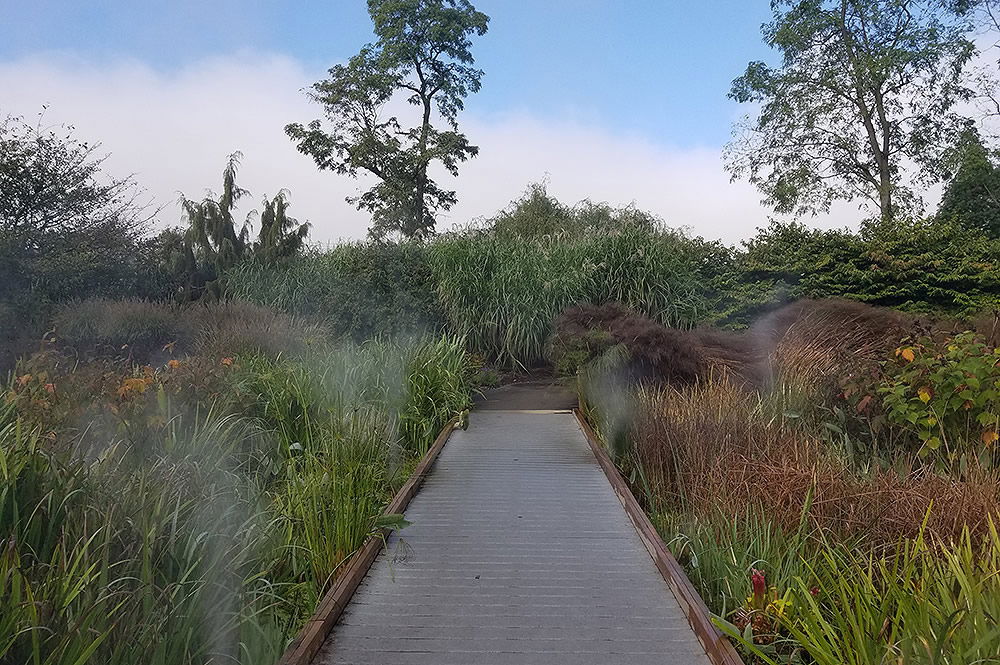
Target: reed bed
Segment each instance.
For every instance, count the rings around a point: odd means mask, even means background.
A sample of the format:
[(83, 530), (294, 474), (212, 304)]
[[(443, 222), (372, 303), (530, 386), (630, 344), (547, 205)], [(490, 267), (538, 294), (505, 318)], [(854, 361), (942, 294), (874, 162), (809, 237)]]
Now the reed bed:
[[(466, 406), (469, 398), (463, 339), (423, 338), (408, 342), (387, 340), (313, 348), (299, 356), (252, 353), (202, 358), (182, 356), (158, 368), (130, 367), (111, 361), (92, 372), (88, 363), (63, 363), (45, 355), (48, 373), (15, 377), (0, 408), (0, 662), (43, 664), (182, 664), (275, 662), (347, 559), (382, 523), (380, 513), (445, 421)], [(61, 402), (94, 393), (89, 422)], [(105, 384), (112, 373), (116, 389), (106, 394), (92, 388), (93, 376)], [(199, 387), (206, 366), (225, 374)], [(62, 422), (53, 414), (74, 414)]]
[(710, 304), (704, 283), (699, 277), (700, 259), (693, 242), (682, 233), (646, 223), (627, 223), (614, 227), (587, 227), (528, 237), (490, 230), (472, 230), (441, 238), (430, 246), (429, 261), (435, 275), (439, 297), (452, 330), (465, 336), (473, 349), (511, 363), (528, 365), (541, 361), (554, 318), (568, 306), (584, 302), (624, 302), (667, 326), (690, 329), (709, 314)]

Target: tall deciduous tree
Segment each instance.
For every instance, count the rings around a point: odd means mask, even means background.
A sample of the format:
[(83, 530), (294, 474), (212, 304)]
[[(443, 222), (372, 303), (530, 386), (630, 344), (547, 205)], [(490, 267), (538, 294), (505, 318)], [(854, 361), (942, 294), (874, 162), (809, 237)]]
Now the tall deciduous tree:
[(920, 202), (907, 177), (908, 172), (922, 182), (940, 179), (947, 148), (968, 125), (955, 111), (955, 104), (967, 96), (964, 73), (976, 50), (967, 36), (971, 27), (964, 17), (943, 9), (939, 0), (772, 0), (773, 20), (762, 27), (765, 42), (781, 53), (781, 64), (775, 67), (752, 61), (744, 74), (734, 81), (730, 96), (738, 101), (760, 104), (759, 113), (739, 124), (727, 151), (728, 167), (734, 178), (746, 177), (762, 190), (766, 202), (781, 213), (813, 213), (827, 210), (834, 200), (862, 200), (873, 204), (882, 220), (893, 220), (901, 210), (919, 207)]
[[(455, 176), (459, 165), (479, 152), (458, 129), (457, 116), (469, 94), (479, 91), (483, 72), (473, 66), (472, 36), (486, 34), (489, 19), (466, 0), (368, 0), (368, 6), (377, 40), (366, 46), (346, 64), (331, 67), (328, 78), (313, 85), (309, 96), (324, 107), (329, 126), (316, 119), (307, 125), (293, 123), (286, 126), (286, 133), (297, 143), (299, 151), (312, 157), (319, 167), (354, 177), (365, 171), (379, 181), (368, 191), (348, 201), (372, 213), (371, 236), (382, 237), (396, 233), (406, 237), (420, 237), (433, 233), (437, 211), (449, 209), (458, 200), (455, 192), (441, 188), (427, 173), (435, 161)], [(397, 116), (386, 113), (386, 106), (399, 94), (418, 110), (416, 125), (409, 126)], [(447, 128), (435, 127), (435, 112)]]
[(987, 64), (980, 64), (976, 73), (976, 97), (987, 116), (1000, 116), (1000, 0), (940, 0), (944, 8), (963, 18), (971, 21), (974, 27)]

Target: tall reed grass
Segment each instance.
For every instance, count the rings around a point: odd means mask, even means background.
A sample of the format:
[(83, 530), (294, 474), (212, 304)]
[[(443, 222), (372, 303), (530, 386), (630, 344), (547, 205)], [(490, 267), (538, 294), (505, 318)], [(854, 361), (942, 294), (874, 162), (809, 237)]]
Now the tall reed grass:
[(429, 259), (435, 275), (440, 299), (452, 329), (467, 338), (472, 348), (512, 363), (531, 364), (542, 359), (554, 318), (568, 306), (583, 302), (623, 302), (667, 325), (679, 328), (693, 327), (709, 313), (710, 305), (706, 285), (699, 275), (702, 257), (696, 244), (680, 232), (647, 223), (626, 222), (621, 225), (562, 230), (545, 235), (526, 237), (492, 229), (468, 231), (443, 237), (430, 246)]
[(313, 350), (296, 357), (250, 354), (223, 359), (232, 365), (216, 402), (191, 403), (165, 390), (185, 368), (201, 367), (193, 358), (182, 359), (179, 369), (143, 369), (138, 380), (127, 373), (122, 381), (142, 381), (144, 388), (116, 398), (115, 409), (124, 418), (125, 400), (149, 402), (144, 409), (130, 408), (128, 428), (97, 429), (108, 437), (102, 445), (75, 446), (81, 423), (47, 423), (44, 431), (14, 409), (71, 393), (72, 373), (45, 377), (60, 387), (52, 392), (14, 383), (0, 409), (0, 662), (38, 665), (260, 663), (275, 662), (348, 556), (380, 525), (379, 514), (444, 422), (469, 402), (463, 339), (443, 338), (396, 342), (385, 340)]

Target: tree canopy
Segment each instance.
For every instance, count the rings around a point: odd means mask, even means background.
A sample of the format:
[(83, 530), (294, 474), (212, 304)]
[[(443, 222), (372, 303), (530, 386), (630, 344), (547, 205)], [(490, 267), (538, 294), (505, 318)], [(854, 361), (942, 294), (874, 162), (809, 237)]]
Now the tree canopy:
[[(472, 37), (486, 34), (489, 18), (466, 0), (369, 0), (368, 5), (377, 40), (365, 46), (345, 64), (331, 67), (328, 78), (313, 85), (309, 96), (324, 107), (328, 125), (317, 119), (305, 125), (293, 123), (286, 126), (286, 132), (301, 152), (312, 157), (319, 168), (354, 177), (364, 171), (377, 179), (377, 183), (361, 195), (347, 200), (372, 214), (371, 236), (378, 237), (398, 234), (404, 237), (422, 237), (434, 232), (436, 212), (449, 209), (457, 202), (456, 192), (442, 188), (427, 173), (434, 162), (456, 176), (459, 164), (477, 155), (479, 150), (458, 129), (457, 115), (464, 107), (465, 97), (479, 90), (483, 72), (473, 66)], [(385, 112), (401, 96), (418, 111), (416, 125), (409, 126), (397, 115)], [(443, 120), (444, 130), (435, 125), (437, 119)]]
[(98, 144), (90, 144), (75, 137), (73, 126), (42, 127), (42, 116), (33, 124), (19, 117), (0, 118), (0, 300), (35, 310), (41, 304), (90, 295), (114, 295), (144, 288), (141, 283), (149, 272), (137, 269), (146, 259), (145, 233), (151, 216), (149, 208), (140, 201), (141, 191), (131, 177), (118, 178), (106, 173)]
[(772, 0), (773, 20), (762, 27), (765, 42), (782, 55), (778, 66), (752, 61), (743, 75), (734, 81), (730, 95), (736, 101), (759, 104), (759, 113), (738, 125), (727, 151), (728, 167), (734, 178), (746, 177), (762, 190), (766, 202), (781, 213), (805, 214), (827, 211), (834, 200), (869, 202), (884, 221), (920, 208), (920, 197), (907, 179), (907, 166), (922, 184), (941, 178), (943, 158), (969, 123), (956, 112), (956, 104), (969, 96), (964, 74), (977, 49), (968, 37), (971, 24), (965, 16), (945, 9), (939, 0)]
[(963, 135), (956, 151), (955, 168), (946, 185), (938, 211), (938, 217), (953, 218), (966, 227), (979, 230), (995, 237), (1000, 237), (1000, 169), (997, 165), (995, 153), (985, 146), (977, 132), (970, 130)]

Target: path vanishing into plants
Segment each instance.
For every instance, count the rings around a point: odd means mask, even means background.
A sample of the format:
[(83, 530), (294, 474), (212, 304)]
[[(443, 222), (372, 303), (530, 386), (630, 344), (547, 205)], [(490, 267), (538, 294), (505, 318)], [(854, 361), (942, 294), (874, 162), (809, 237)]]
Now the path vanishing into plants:
[(568, 411), (528, 411), (478, 410), (471, 413), (468, 430), (455, 430), (405, 513), (412, 525), (391, 536), (313, 661), (318, 664), (427, 665), (682, 665), (710, 663), (708, 657), (597, 461), (574, 414)]

